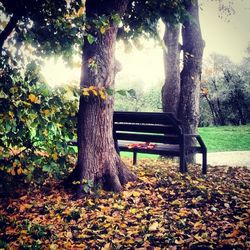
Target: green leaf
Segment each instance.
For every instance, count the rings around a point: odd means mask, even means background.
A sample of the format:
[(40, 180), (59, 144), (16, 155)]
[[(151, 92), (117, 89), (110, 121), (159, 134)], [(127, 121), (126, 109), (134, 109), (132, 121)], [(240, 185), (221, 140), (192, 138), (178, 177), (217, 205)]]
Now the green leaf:
[(96, 40), (95, 37), (91, 36), (93, 35), (88, 34), (87, 37), (87, 41), (88, 39), (89, 44), (93, 44), (95, 41)]
[(133, 89), (131, 89), (127, 91), (129, 95), (133, 98), (136, 98), (137, 96), (136, 91)]
[(115, 92), (119, 94), (121, 95), (124, 96), (128, 95), (127, 94), (127, 90), (119, 90)]

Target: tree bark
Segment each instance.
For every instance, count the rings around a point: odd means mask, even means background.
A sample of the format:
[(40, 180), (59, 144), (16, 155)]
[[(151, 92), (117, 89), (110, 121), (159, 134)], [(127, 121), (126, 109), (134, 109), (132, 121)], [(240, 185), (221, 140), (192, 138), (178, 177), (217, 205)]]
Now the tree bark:
[[(121, 191), (123, 185), (129, 181), (135, 180), (135, 176), (125, 165), (115, 150), (113, 136), (113, 96), (107, 95), (106, 101), (86, 101), (85, 97), (81, 95), (78, 117), (78, 157), (77, 166), (67, 181), (81, 181), (85, 179), (91, 180), (95, 183), (101, 183), (104, 189), (115, 191)], [(82, 72), (81, 87), (88, 87), (92, 85), (98, 87), (113, 88), (114, 84), (116, 70), (115, 57), (115, 46), (117, 34), (117, 27), (114, 23), (110, 22), (109, 28), (102, 34), (99, 28), (93, 27), (88, 31), (97, 38), (95, 43), (91, 44), (86, 40), (84, 41), (83, 52)], [(121, 15), (125, 12), (127, 0), (119, 1), (120, 0), (107, 1), (100, 6), (97, 0), (90, 0), (86, 2), (86, 10), (87, 18), (91, 18), (96, 14), (99, 16), (103, 14), (110, 14), (111, 10)], [(82, 193), (82, 185), (77, 185), (77, 196), (80, 197)], [(89, 64), (90, 61), (95, 62), (96, 68), (91, 67)]]
[(2, 50), (4, 43), (7, 39), (13, 30), (16, 26), (18, 22), (19, 18), (18, 16), (13, 14), (13, 15), (10, 19), (8, 23), (4, 29), (0, 34), (0, 51)]
[(164, 58), (165, 76), (165, 80), (164, 84), (162, 88), (162, 107), (164, 112), (173, 112), (177, 117), (180, 95), (180, 49), (179, 40), (180, 28), (180, 24), (171, 24), (167, 22), (163, 22), (165, 23), (165, 31), (163, 40), (166, 48), (164, 51)]
[[(205, 45), (202, 37), (199, 20), (199, 11), (198, 0), (186, 0), (185, 5), (186, 9), (190, 17), (184, 21), (182, 28), (183, 48), (183, 68), (181, 74), (181, 91), (180, 96), (179, 115), (179, 119), (182, 121), (184, 133), (191, 134), (196, 134), (198, 129), (199, 119), (199, 110), (200, 88), (200, 82), (202, 67), (202, 61), (204, 46)], [(188, 157), (187, 161), (192, 163), (196, 160), (193, 154)], [(191, 139), (186, 141), (187, 145), (194, 145), (194, 141), (195, 140)]]

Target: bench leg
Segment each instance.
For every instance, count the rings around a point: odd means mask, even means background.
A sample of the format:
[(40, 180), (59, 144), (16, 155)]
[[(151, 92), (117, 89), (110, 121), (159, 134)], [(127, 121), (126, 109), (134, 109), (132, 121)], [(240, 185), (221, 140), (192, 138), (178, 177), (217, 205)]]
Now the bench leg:
[(133, 165), (136, 165), (137, 161), (137, 152), (134, 151), (133, 154)]
[(202, 174), (206, 174), (207, 172), (207, 153), (205, 152), (203, 153), (202, 154)]
[(187, 172), (187, 169), (185, 156), (181, 156), (180, 158), (180, 162), (179, 167), (181, 168), (178, 170), (182, 173), (183, 173)]

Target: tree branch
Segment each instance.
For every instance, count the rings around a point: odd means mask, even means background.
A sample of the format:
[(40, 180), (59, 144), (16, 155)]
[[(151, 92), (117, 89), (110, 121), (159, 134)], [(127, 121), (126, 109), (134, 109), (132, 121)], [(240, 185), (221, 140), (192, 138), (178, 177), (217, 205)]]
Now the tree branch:
[(15, 15), (13, 15), (4, 29), (0, 34), (0, 51), (1, 51), (4, 44), (4, 43), (11, 33), (16, 26), (19, 19), (19, 17)]

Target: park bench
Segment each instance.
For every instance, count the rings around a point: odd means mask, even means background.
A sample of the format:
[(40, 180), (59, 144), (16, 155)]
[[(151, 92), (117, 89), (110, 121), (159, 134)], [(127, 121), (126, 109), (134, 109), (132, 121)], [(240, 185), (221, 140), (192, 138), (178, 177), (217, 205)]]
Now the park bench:
[[(118, 153), (122, 151), (133, 152), (133, 164), (135, 165), (137, 161), (137, 153), (155, 154), (163, 156), (168, 156), (179, 157), (179, 168), (181, 173), (187, 172), (187, 168), (186, 157), (190, 154), (194, 153), (194, 154), (198, 153), (202, 154), (202, 173), (206, 175), (207, 169), (207, 149), (202, 139), (199, 135), (189, 134), (183, 134), (181, 123), (178, 119), (176, 119), (172, 113), (140, 112), (114, 112), (113, 123), (113, 135), (115, 143), (115, 147)], [(195, 146), (186, 147), (186, 139), (191, 137), (194, 138), (197, 142)]]
[[(202, 173), (206, 175), (207, 169), (207, 149), (202, 139), (199, 135), (187, 134), (183, 134), (181, 123), (178, 119), (176, 119), (172, 113), (140, 112), (129, 112), (115, 111), (113, 118), (113, 134), (116, 150), (119, 155), (121, 151), (133, 152), (133, 165), (135, 165), (137, 161), (137, 153), (155, 154), (165, 156), (180, 157), (179, 166), (180, 172), (184, 173), (187, 172), (187, 168), (186, 157), (192, 153), (198, 153), (202, 154)], [(190, 147), (186, 147), (186, 138), (194, 137), (198, 145)], [(69, 145), (76, 146), (78, 142), (70, 140)]]

